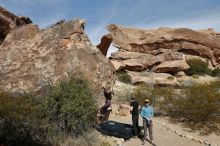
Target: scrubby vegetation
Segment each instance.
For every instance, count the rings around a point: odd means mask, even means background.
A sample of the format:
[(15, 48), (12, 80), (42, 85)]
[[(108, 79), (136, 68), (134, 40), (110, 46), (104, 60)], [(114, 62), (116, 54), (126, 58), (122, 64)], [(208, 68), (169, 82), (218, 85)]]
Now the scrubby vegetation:
[(216, 83), (207, 84), (195, 85), (189, 88), (187, 88), (177, 91), (173, 90), (171, 94), (170, 95), (172, 96), (165, 97), (163, 101), (159, 104), (164, 105), (160, 107), (166, 110), (169, 115), (174, 118), (178, 119), (183, 118), (187, 124), (188, 124), (193, 128), (201, 129), (202, 128), (206, 128), (206, 132), (212, 131), (216, 131), (216, 129), (219, 133), (218, 124), (216, 124), (220, 122), (220, 90), (219, 92), (220, 87), (220, 83), (216, 81)]
[(41, 123), (44, 121), (40, 121), (40, 104), (38, 103), (39, 99), (35, 99), (30, 96), (25, 95), (21, 96), (21, 95), (15, 97), (7, 93), (1, 92), (0, 95), (0, 135), (1, 143), (3, 142), (7, 145), (13, 145), (11, 146), (17, 145), (21, 145), (25, 146), (32, 145), (36, 145), (42, 141), (40, 140), (44, 141), (46, 136), (42, 131)]
[(144, 101), (146, 98), (150, 100), (152, 104), (154, 102), (153, 100), (152, 91), (153, 93), (153, 88), (150, 88), (144, 85), (141, 85), (134, 89), (133, 93), (132, 91), (132, 96), (134, 96), (141, 105), (144, 105)]
[(93, 122), (94, 120), (97, 107), (95, 105), (95, 101), (89, 88), (88, 82), (80, 78), (76, 78), (72, 77), (70, 80), (66, 80), (62, 81), (56, 86), (52, 87), (48, 95), (47, 96), (47, 103), (45, 109), (45, 118), (46, 118), (52, 123), (50, 127), (49, 128), (50, 132), (55, 133), (57, 133), (57, 131), (62, 131), (64, 135), (65, 134), (70, 135), (76, 135), (81, 134), (85, 131), (92, 127)]
[(191, 76), (192, 75), (211, 75), (211, 71), (208, 67), (208, 63), (200, 59), (194, 58), (195, 59), (191, 59), (187, 60), (187, 64), (191, 67), (186, 71), (186, 74)]
[(131, 92), (132, 94), (131, 88), (127, 87), (125, 87), (122, 91), (118, 91), (116, 95), (115, 93), (113, 96), (113, 100), (112, 101), (117, 103), (121, 103), (125, 104), (129, 102), (131, 97)]
[(168, 75), (167, 80), (174, 80), (174, 77), (173, 76), (169, 76)]
[(66, 137), (78, 137), (84, 135), (85, 132), (89, 132), (93, 125), (97, 108), (96, 104), (89, 86), (88, 82), (80, 77), (71, 77), (70, 79), (61, 81), (60, 83), (54, 86), (50, 86), (47, 90), (46, 94), (43, 96), (19, 95), (14, 96), (8, 93), (0, 92), (0, 142), (3, 142), (7, 145), (11, 146), (16, 145), (16, 146), (52, 144), (57, 144), (61, 141)]
[(130, 84), (132, 80), (131, 79), (130, 75), (126, 73), (118, 73), (117, 76), (118, 76), (118, 80), (124, 83), (129, 84)]
[(143, 106), (144, 99), (148, 98), (152, 101), (151, 103), (155, 108), (155, 106), (159, 107), (161, 111), (165, 111), (167, 115), (177, 120), (181, 119), (183, 121), (192, 128), (199, 129), (206, 129), (206, 132), (215, 131), (220, 132), (219, 126), (220, 118), (220, 82), (215, 82), (208, 84), (200, 84), (194, 85), (190, 87), (186, 87), (181, 89), (177, 89), (169, 87), (157, 88), (149, 88), (145, 86), (140, 86), (134, 90), (133, 94), (137, 99)]
[(216, 68), (212, 70), (212, 76), (216, 77), (220, 77), (220, 68)]

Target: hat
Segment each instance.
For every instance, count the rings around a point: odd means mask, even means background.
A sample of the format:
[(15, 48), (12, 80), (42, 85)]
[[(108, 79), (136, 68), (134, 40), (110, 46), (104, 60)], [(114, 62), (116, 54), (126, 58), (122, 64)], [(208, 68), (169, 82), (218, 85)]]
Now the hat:
[(135, 97), (133, 96), (132, 95), (130, 99), (132, 100), (135, 100)]
[(145, 103), (149, 103), (151, 101), (149, 99), (145, 99)]

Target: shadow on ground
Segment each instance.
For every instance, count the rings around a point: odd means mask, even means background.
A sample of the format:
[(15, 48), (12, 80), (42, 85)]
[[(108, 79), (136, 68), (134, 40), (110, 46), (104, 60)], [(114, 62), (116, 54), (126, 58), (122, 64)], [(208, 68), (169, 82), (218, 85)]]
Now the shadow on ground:
[[(122, 138), (127, 141), (128, 140), (129, 140), (134, 137), (135, 137), (134, 132), (133, 126), (129, 124), (117, 122), (115, 121), (108, 121), (103, 123), (102, 123), (96, 126), (96, 130), (103, 134), (104, 135), (111, 136), (119, 138)], [(143, 132), (140, 132), (140, 134), (138, 138), (141, 140), (143, 140)], [(151, 144), (151, 145), (156, 146), (156, 145), (150, 142), (150, 140), (145, 140)], [(140, 126), (140, 128), (139, 126), (140, 131), (144, 128)]]

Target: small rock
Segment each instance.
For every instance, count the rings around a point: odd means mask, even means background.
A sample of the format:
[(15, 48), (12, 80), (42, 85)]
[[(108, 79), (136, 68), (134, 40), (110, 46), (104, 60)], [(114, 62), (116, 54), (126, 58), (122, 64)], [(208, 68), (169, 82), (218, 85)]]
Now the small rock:
[(192, 136), (188, 135), (186, 135), (186, 138), (192, 140), (194, 138)]
[(179, 77), (185, 76), (186, 75), (184, 71), (180, 71), (178, 72), (177, 72), (176, 76)]
[(121, 104), (118, 109), (118, 111), (119, 115), (123, 116), (127, 116), (130, 115), (130, 109), (129, 105), (123, 104)]
[(210, 146), (211, 145), (209, 141), (208, 143), (208, 140), (204, 140), (203, 142), (205, 145), (209, 145)]

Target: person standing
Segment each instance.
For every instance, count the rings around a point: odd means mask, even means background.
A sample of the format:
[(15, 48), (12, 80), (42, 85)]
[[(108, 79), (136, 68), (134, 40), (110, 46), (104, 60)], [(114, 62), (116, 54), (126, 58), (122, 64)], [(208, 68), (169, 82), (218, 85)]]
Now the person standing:
[(136, 101), (135, 97), (131, 97), (130, 108), (130, 112), (132, 116), (132, 123), (133, 125), (135, 138), (137, 138), (139, 135), (139, 112), (140, 106), (138, 102)]
[(104, 115), (102, 123), (103, 122), (108, 121), (111, 110), (112, 112), (111, 106), (112, 92), (108, 92), (105, 87), (104, 89), (103, 87), (105, 99), (105, 103), (101, 106), (101, 114)]
[(144, 144), (145, 144), (146, 139), (147, 141), (147, 130), (149, 133), (149, 135), (151, 143), (153, 143), (153, 120), (152, 122), (153, 114), (153, 108), (148, 104), (150, 104), (150, 100), (149, 99), (145, 99), (145, 104), (142, 108), (141, 111), (141, 116), (143, 119), (144, 135), (143, 145)]

